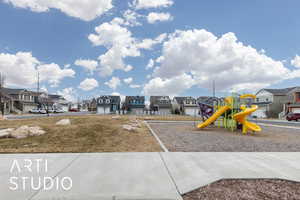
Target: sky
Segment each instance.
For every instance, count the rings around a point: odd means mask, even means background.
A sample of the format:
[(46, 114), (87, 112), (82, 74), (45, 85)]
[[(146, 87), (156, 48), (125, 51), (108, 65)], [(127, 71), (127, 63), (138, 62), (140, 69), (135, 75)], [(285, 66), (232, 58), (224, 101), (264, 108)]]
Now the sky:
[(255, 92), (262, 88), (279, 88), (300, 86), (300, 15), (299, 10), (300, 2), (295, 0), (254, 0), (250, 1), (230, 0), (226, 1), (212, 0), (191, 0), (187, 1), (177, 0), (69, 0), (0, 0), (0, 71), (6, 78), (6, 87), (36, 89), (39, 73), (41, 89), (48, 92), (64, 95), (68, 100), (86, 99), (103, 95), (146, 95), (195, 96), (212, 95), (212, 86), (215, 81), (217, 95), (225, 95), (231, 92)]

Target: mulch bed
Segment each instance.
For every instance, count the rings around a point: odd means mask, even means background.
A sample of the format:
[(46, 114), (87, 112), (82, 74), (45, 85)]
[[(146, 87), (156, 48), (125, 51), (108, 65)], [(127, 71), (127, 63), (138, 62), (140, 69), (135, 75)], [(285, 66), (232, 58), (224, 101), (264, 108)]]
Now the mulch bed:
[(247, 180), (243, 179), (237, 179), (235, 180), (221, 180), (204, 187), (198, 189), (184, 195), (183, 196), (183, 200), (300, 200), (300, 183), (289, 181), (284, 180), (268, 179), (251, 179)]
[(211, 126), (200, 130), (196, 128), (193, 123), (184, 122), (180, 123), (149, 123), (151, 127), (162, 141), (169, 151), (178, 152), (300, 152), (300, 131), (296, 129), (292, 129), (262, 126), (262, 132), (253, 134), (243, 135), (240, 131), (232, 132), (229, 130), (223, 128), (219, 128)]

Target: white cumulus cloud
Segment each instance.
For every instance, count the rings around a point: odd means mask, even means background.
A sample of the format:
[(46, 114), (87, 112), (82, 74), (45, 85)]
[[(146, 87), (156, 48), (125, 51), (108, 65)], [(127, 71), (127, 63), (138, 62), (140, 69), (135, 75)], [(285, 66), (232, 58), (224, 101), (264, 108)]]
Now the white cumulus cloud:
[(296, 66), (294, 67), (300, 68), (300, 56), (296, 55), (294, 59), (291, 60), (291, 65)]
[(146, 70), (153, 68), (155, 63), (153, 59), (150, 59), (146, 67)]
[(98, 64), (98, 62), (94, 60), (85, 59), (87, 60), (83, 59), (79, 59), (77, 60), (76, 60), (74, 64), (78, 66), (80, 66), (88, 70), (89, 70), (89, 71), (92, 75), (93, 73), (97, 68)]
[(47, 64), (39, 65), (37, 68), (39, 72), (41, 81), (47, 81), (51, 86), (52, 87), (57, 87), (61, 80), (65, 78), (66, 77), (74, 77), (75, 73), (75, 71), (71, 69), (64, 69), (60, 68), (60, 66), (54, 63), (50, 63), (52, 64)]
[(85, 21), (90, 21), (100, 16), (106, 12), (113, 8), (112, 0), (4, 0), (4, 2), (11, 4), (16, 7), (19, 8), (29, 9), (34, 12), (46, 12), (53, 8), (53, 9), (57, 9), (69, 16), (73, 17), (78, 18)]
[(121, 85), (121, 80), (117, 77), (112, 77), (109, 81), (105, 82), (105, 86), (106, 85), (111, 88), (111, 89), (116, 90), (117, 87)]
[[(194, 85), (204, 88), (210, 88), (213, 80), (215, 80), (217, 90), (230, 90), (234, 91), (249, 90), (256, 90), (262, 88), (289, 78), (296, 78), (295, 74), (296, 70), (292, 71), (285, 67), (281, 61), (277, 61), (258, 51), (253, 47), (245, 45), (237, 39), (234, 33), (227, 33), (218, 38), (212, 33), (202, 29), (196, 30), (177, 31), (169, 36), (169, 40), (164, 42), (160, 64), (154, 71), (153, 78), (145, 85), (144, 90), (147, 93), (153, 93), (161, 91), (168, 93), (174, 93), (178, 94)], [(177, 89), (177, 92), (171, 90)], [(173, 88), (170, 86), (174, 83)]]
[(173, 17), (169, 14), (171, 13), (164, 13), (152, 12), (150, 13), (149, 13), (147, 17), (147, 21), (152, 24), (157, 23), (155, 22), (169, 21), (173, 20)]
[(129, 77), (122, 80), (127, 84), (128, 84), (132, 83), (133, 79), (132, 77)]
[(67, 100), (71, 102), (75, 102), (76, 100), (76, 90), (74, 88), (70, 87), (69, 88), (65, 88), (61, 90), (57, 91), (57, 94), (62, 96)]
[(94, 89), (99, 86), (98, 81), (92, 78), (86, 78), (85, 80), (81, 82), (78, 88), (79, 88), (85, 91), (89, 91)]
[(174, 4), (173, 0), (134, 0), (132, 6), (136, 8), (137, 9), (144, 9), (155, 8), (168, 7)]
[(167, 78), (163, 78), (157, 77), (152, 79), (144, 86), (143, 90), (143, 94), (148, 95), (167, 95), (174, 96), (179, 94), (195, 85), (195, 82), (191, 76), (186, 74), (184, 74), (169, 79)]
[(58, 65), (54, 63), (48, 64), (44, 64), (36, 58), (32, 56), (32, 52), (17, 52), (16, 54), (0, 53), (0, 70), (6, 77), (6, 85), (9, 87), (18, 87), (22, 88), (27, 87), (27, 88), (36, 87), (38, 71), (40, 75), (40, 82), (47, 82), (53, 86), (57, 86), (61, 80), (67, 77), (74, 77), (75, 73), (72, 69), (62, 68)]
[(151, 49), (153, 45), (160, 43), (166, 38), (166, 34), (160, 34), (157, 38), (153, 39), (147, 39), (140, 42), (135, 38), (133, 37), (131, 32), (127, 28), (122, 26), (114, 20), (113, 21), (104, 23), (96, 27), (95, 30), (96, 34), (90, 34), (88, 37), (92, 44), (96, 46), (103, 46), (107, 48), (107, 52), (103, 54), (98, 57), (99, 61), (100, 61), (99, 70), (100, 75), (104, 77), (112, 75), (115, 70), (122, 70), (128, 72), (134, 68), (130, 65), (126, 65), (124, 61), (125, 57), (137, 57), (141, 55), (140, 49)]

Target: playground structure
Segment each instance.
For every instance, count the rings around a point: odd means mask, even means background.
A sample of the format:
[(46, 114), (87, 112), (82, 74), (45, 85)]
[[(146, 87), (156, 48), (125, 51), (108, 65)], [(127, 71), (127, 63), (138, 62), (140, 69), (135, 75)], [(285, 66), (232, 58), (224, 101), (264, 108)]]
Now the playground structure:
[(238, 129), (242, 129), (242, 134), (247, 134), (248, 131), (257, 132), (261, 132), (261, 127), (254, 123), (247, 120), (247, 117), (258, 109), (258, 105), (251, 105), (256, 96), (251, 94), (247, 94), (241, 95), (234, 94), (228, 97), (219, 99), (217, 98), (213, 99), (213, 103), (207, 104), (203, 102), (199, 102), (200, 111), (203, 121), (203, 123), (198, 124), (198, 128), (202, 129), (216, 122), (217, 127), (222, 127), (232, 130), (230, 131), (235, 131)]

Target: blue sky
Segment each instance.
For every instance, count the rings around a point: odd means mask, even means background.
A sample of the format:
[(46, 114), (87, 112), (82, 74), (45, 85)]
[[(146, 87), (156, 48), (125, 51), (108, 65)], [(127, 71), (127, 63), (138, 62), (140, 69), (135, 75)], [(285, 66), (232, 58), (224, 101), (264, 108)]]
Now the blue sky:
[[(233, 32), (238, 42), (242, 42), (244, 47), (249, 45), (259, 53), (253, 57), (259, 60), (254, 62), (253, 71), (258, 68), (259, 73), (256, 79), (265, 79), (261, 74), (267, 71), (279, 71), (285, 73), (286, 69), (292, 74), (299, 74), (299, 67), (296, 61), (295, 56), (300, 54), (300, 24), (299, 1), (291, 0), (282, 1), (276, 0), (262, 0), (243, 1), (233, 0), (225, 1), (213, 0), (207, 1), (191, 0), (187, 1), (175, 0), (162, 0), (162, 5), (144, 8), (137, 8), (139, 1), (112, 0), (112, 8), (91, 20), (85, 20), (83, 16), (71, 17), (67, 10), (58, 9), (51, 5), (48, 11), (42, 12), (36, 12), (28, 7), (18, 4), (18, 0), (7, 0), (11, 3), (0, 1), (0, 53), (3, 59), (8, 59), (8, 55), (15, 55), (19, 52), (31, 52), (32, 56), (44, 64), (56, 63), (62, 70), (66, 64), (70, 64), (69, 69), (73, 70), (74, 74), (60, 78), (55, 87), (45, 77), (41, 85), (51, 93), (66, 92), (65, 88), (72, 88), (71, 96), (75, 97), (80, 96), (84, 98), (104, 94), (119, 93), (125, 95), (153, 94), (170, 93), (167, 95), (181, 95), (198, 96), (211, 94), (209, 83), (216, 79), (216, 86), (219, 94), (225, 94), (232, 87), (240, 91), (256, 90), (260, 87), (287, 87), (300, 85), (299, 75), (279, 80), (280, 74), (268, 75), (265, 81), (258, 80), (258, 84), (252, 85), (256, 80), (254, 75), (246, 82), (242, 81), (244, 74), (240, 77), (233, 75), (238, 81), (222, 80), (222, 77), (212, 76), (209, 74), (217, 74), (226, 67), (227, 61), (221, 62), (216, 66), (201, 67), (211, 60), (195, 62), (182, 60), (191, 68), (182, 65), (170, 64), (173, 59), (179, 59), (174, 50), (167, 50), (166, 46), (171, 45), (177, 39), (183, 39), (183, 42), (178, 43), (178, 48), (187, 48), (187, 51), (193, 51), (193, 45), (189, 43), (183, 35), (170, 36), (178, 29), (183, 32), (204, 29), (218, 38), (229, 32)], [(123, 18), (123, 13), (128, 9), (140, 16), (135, 20), (141, 25), (135, 26), (117, 25), (130, 31), (132, 38), (141, 42), (144, 38), (154, 39), (161, 34), (166, 33), (166, 38), (149, 49), (140, 49), (140, 56), (123, 56), (124, 64), (133, 66), (133, 70), (127, 71), (121, 69), (113, 70), (112, 74), (105, 76), (100, 76), (98, 70), (102, 67), (98, 57), (106, 53), (112, 44), (105, 46), (101, 45), (97, 46), (88, 38), (90, 34), (96, 34), (94, 29), (104, 23), (110, 23), (116, 17)], [(77, 59), (92, 60), (99, 62), (92, 75), (85, 69), (74, 64)], [(153, 23), (147, 22), (147, 14), (152, 13), (169, 13), (171, 17), (167, 20), (158, 20)], [(5, 71), (4, 64), (7, 60), (1, 62), (0, 55), (0, 69), (5, 72), (12, 87), (22, 87), (20, 83), (13, 84), (14, 79), (9, 77), (18, 70), (17, 66), (13, 66), (14, 71)], [(79, 88), (80, 83), (86, 79), (95, 79), (99, 86), (89, 90)], [(165, 62), (156, 63), (153, 68), (146, 70), (149, 59), (155, 59), (162, 55), (165, 56)], [(242, 70), (244, 66), (236, 64), (246, 62), (241, 57), (248, 56), (247, 52), (243, 54), (228, 67), (235, 65)], [(110, 88), (108, 82), (113, 77), (120, 79), (120, 84), (115, 88)], [(196, 31), (190, 33), (192, 38), (195, 33), (195, 44), (204, 36)], [(183, 78), (179, 73), (171, 75), (165, 72), (179, 70), (188, 77)], [(273, 63), (262, 59), (260, 55), (270, 58), (274, 63), (279, 61), (273, 69)], [(131, 77), (133, 81), (127, 85), (123, 79)], [(207, 71), (207, 67), (216, 67), (214, 71)], [(181, 87), (182, 82), (190, 82), (186, 86)], [(129, 84), (138, 86), (140, 88), (131, 88)], [(31, 81), (29, 87), (34, 87), (35, 83)], [(216, 55), (224, 55), (219, 51)], [(253, 73), (248, 68), (247, 73)], [(90, 12), (86, 8), (83, 12)], [(294, 65), (290, 63), (294, 59)], [(146, 77), (152, 73), (152, 77)], [(129, 6), (128, 3), (136, 5)], [(210, 51), (207, 46), (206, 51)]]

